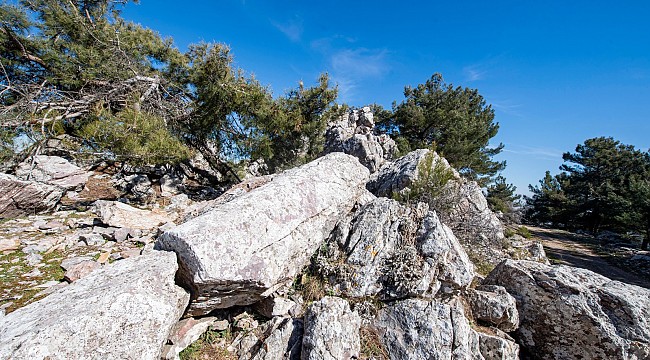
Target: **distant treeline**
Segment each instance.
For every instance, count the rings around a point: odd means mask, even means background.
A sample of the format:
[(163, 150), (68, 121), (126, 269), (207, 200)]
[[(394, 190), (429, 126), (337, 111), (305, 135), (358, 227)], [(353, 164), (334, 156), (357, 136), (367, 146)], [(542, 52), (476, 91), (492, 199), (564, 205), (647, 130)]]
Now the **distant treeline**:
[(526, 199), (527, 206), (526, 217), (530, 222), (568, 229), (581, 229), (597, 234), (605, 230), (626, 234), (635, 232), (644, 235), (642, 248), (647, 249), (650, 235), (650, 153), (641, 151), (630, 145), (625, 145), (610, 137), (592, 138), (577, 146), (574, 153), (566, 153), (562, 156), (565, 163), (560, 168), (561, 172), (553, 177), (548, 170), (545, 177), (539, 181), (539, 186), (529, 186), (533, 196)]

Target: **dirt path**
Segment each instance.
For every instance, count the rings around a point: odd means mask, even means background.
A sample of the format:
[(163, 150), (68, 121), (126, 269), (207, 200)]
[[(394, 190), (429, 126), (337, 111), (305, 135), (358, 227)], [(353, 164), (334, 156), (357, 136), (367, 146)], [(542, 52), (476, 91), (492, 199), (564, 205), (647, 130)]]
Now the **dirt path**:
[(527, 226), (536, 240), (541, 241), (548, 256), (552, 262), (577, 267), (584, 268), (598, 273), (611, 279), (647, 288), (650, 288), (650, 280), (640, 276), (631, 273), (608, 262), (600, 255), (589, 247), (593, 245), (588, 237), (581, 237), (575, 234), (560, 230), (552, 229), (547, 229)]

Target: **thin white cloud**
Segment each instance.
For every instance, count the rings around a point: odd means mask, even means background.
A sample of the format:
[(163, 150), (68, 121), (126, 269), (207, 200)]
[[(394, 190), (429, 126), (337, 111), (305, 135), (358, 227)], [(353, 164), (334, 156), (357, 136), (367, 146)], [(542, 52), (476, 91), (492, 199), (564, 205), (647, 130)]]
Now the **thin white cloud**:
[(465, 81), (470, 82), (482, 80), (484, 79), (487, 73), (486, 69), (482, 69), (482, 66), (478, 64), (474, 64), (476, 65), (465, 66), (462, 71), (465, 77)]
[(503, 152), (521, 155), (530, 156), (534, 158), (539, 159), (557, 161), (562, 159), (563, 151), (554, 148), (538, 147), (533, 147), (524, 145), (514, 144), (506, 144), (506, 146), (503, 150)]
[(360, 84), (363, 80), (383, 77), (390, 69), (388, 61), (388, 51), (384, 49), (375, 49), (357, 48), (355, 49), (342, 49), (334, 51), (329, 54), (329, 59), (332, 79), (339, 86), (339, 96), (342, 101), (347, 102), (354, 102)]
[(363, 48), (357, 49), (344, 49), (332, 55), (331, 60), (332, 69), (335, 73), (351, 75), (358, 78), (378, 77), (384, 75), (388, 69), (388, 65), (386, 61), (387, 50), (371, 50)]
[(274, 27), (284, 34), (290, 40), (294, 42), (298, 42), (301, 40), (304, 29), (303, 24), (303, 20), (299, 17), (296, 16), (294, 19), (284, 22), (271, 21)]
[(494, 110), (498, 112), (514, 116), (520, 117), (524, 116), (519, 111), (524, 105), (516, 103), (510, 99), (495, 99), (486, 97), (487, 104), (491, 105)]

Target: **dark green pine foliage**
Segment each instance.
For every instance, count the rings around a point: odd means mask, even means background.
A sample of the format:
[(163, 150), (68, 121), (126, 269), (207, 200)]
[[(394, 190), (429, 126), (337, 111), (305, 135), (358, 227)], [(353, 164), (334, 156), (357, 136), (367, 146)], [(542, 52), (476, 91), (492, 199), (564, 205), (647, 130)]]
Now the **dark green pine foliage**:
[(337, 91), (323, 74), (315, 86), (307, 88), (302, 85), (279, 98), (274, 98), (268, 88), (240, 69), (236, 68), (229, 48), (221, 44), (193, 44), (185, 54), (174, 48), (172, 39), (162, 39), (157, 33), (121, 19), (120, 10), (129, 1), (89, 0), (23, 0), (14, 5), (0, 4), (0, 83), (4, 89), (0, 94), (0, 156), (7, 157), (13, 152), (12, 139), (21, 134), (28, 134), (37, 150), (39, 143), (50, 137), (65, 134), (82, 140), (83, 148), (73, 150), (129, 162), (152, 164), (183, 161), (195, 151), (200, 152), (213, 168), (223, 174), (235, 174), (233, 167), (248, 160), (264, 159), (273, 171), (312, 159), (321, 152), (327, 118), (334, 109)]
[(503, 143), (491, 148), (488, 143), (498, 132), (499, 126), (494, 120), (494, 111), (485, 101), (476, 89), (455, 87), (451, 84), (446, 84), (440, 74), (436, 73), (426, 83), (411, 87), (406, 87), (404, 93), (406, 99), (394, 108), (394, 123), (399, 131), (398, 145), (412, 149), (433, 147), (464, 175), (485, 185), (487, 180), (505, 167), (505, 162), (496, 162), (491, 159), (503, 150)]
[(632, 146), (623, 144), (610, 137), (600, 137), (587, 140), (576, 147), (575, 153), (566, 153), (562, 156), (565, 162), (560, 168), (563, 172), (553, 177), (547, 170), (545, 178), (540, 181), (540, 186), (530, 188), (533, 195), (527, 199), (527, 219), (533, 222), (575, 229), (584, 229), (596, 234), (604, 230), (609, 230), (623, 233), (634, 232), (644, 233), (643, 248), (647, 248), (650, 237), (650, 154), (636, 149)]
[[(64, 133), (84, 138), (87, 147), (137, 162), (152, 162), (177, 161), (188, 156), (190, 151), (165, 127), (166, 118), (178, 113), (178, 99), (175, 95), (183, 92), (182, 84), (176, 81), (187, 68), (186, 57), (172, 46), (172, 39), (163, 39), (154, 32), (120, 18), (120, 2), (102, 0), (86, 1), (33, 0), (21, 1), (16, 5), (0, 4), (0, 52), (3, 66), (0, 81), (5, 87), (1, 99), (0, 123), (5, 131), (26, 134), (36, 143), (49, 137)], [(153, 120), (154, 125), (138, 126)]]
[(529, 189), (533, 196), (525, 197), (526, 205), (525, 218), (528, 222), (559, 227), (564, 227), (568, 226), (569, 216), (567, 209), (567, 198), (563, 189), (563, 185), (565, 174), (552, 176), (550, 171), (546, 171), (544, 178), (540, 180), (538, 186), (529, 185)]
[(487, 195), (486, 199), (491, 210), (506, 213), (510, 213), (514, 210), (516, 203), (521, 197), (521, 195), (515, 194), (516, 188), (513, 184), (508, 184), (503, 176), (498, 176), (487, 188)]
[(584, 228), (594, 233), (598, 233), (602, 229), (618, 230), (626, 228), (626, 220), (631, 210), (631, 179), (642, 172), (647, 163), (647, 155), (630, 145), (624, 145), (610, 137), (599, 137), (587, 140), (576, 147), (576, 153), (563, 153), (563, 159), (565, 163), (559, 168), (566, 173), (567, 181), (563, 189), (567, 195), (567, 203), (575, 221)]

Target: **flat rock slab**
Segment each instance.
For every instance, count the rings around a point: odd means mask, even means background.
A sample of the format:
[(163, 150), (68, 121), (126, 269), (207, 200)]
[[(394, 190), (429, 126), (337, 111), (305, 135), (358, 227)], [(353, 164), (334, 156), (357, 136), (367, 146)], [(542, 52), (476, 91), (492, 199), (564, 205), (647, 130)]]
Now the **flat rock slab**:
[(63, 194), (64, 190), (60, 187), (31, 181), (22, 181), (12, 175), (0, 173), (0, 218), (8, 218), (32, 215), (43, 212), (53, 210)]
[(308, 263), (311, 256), (328, 236), (338, 220), (350, 211), (359, 196), (365, 193), (365, 185), (370, 172), (353, 157), (340, 153), (332, 153), (303, 166), (278, 174), (272, 181), (215, 208), (162, 234), (158, 239), (157, 248), (177, 252), (180, 264), (179, 279), (193, 291), (189, 314), (194, 316), (209, 313), (212, 309), (251, 304), (272, 293), (276, 286), (290, 282)]
[(94, 205), (94, 211), (100, 218), (103, 223), (113, 227), (146, 230), (150, 230), (169, 222), (171, 222), (175, 219), (165, 211), (159, 209), (147, 210), (139, 209), (117, 201), (97, 200)]
[(502, 286), (516, 299), (520, 320), (520, 326), (516, 333), (523, 350), (522, 353), (533, 359), (650, 359), (650, 290), (610, 279), (585, 269), (563, 266), (551, 266), (535, 262), (506, 260), (499, 264), (482, 283)]
[(37, 155), (20, 164), (16, 170), (16, 176), (22, 180), (29, 180), (47, 183), (61, 187), (67, 190), (76, 188), (84, 185), (91, 174), (71, 163), (67, 160), (57, 156)]
[(41, 300), (19, 309), (0, 319), (0, 359), (158, 359), (170, 331), (182, 314), (189, 300), (187, 292), (174, 284), (174, 276), (177, 270), (176, 255), (164, 252), (155, 252), (149, 255), (122, 260), (102, 268)]

